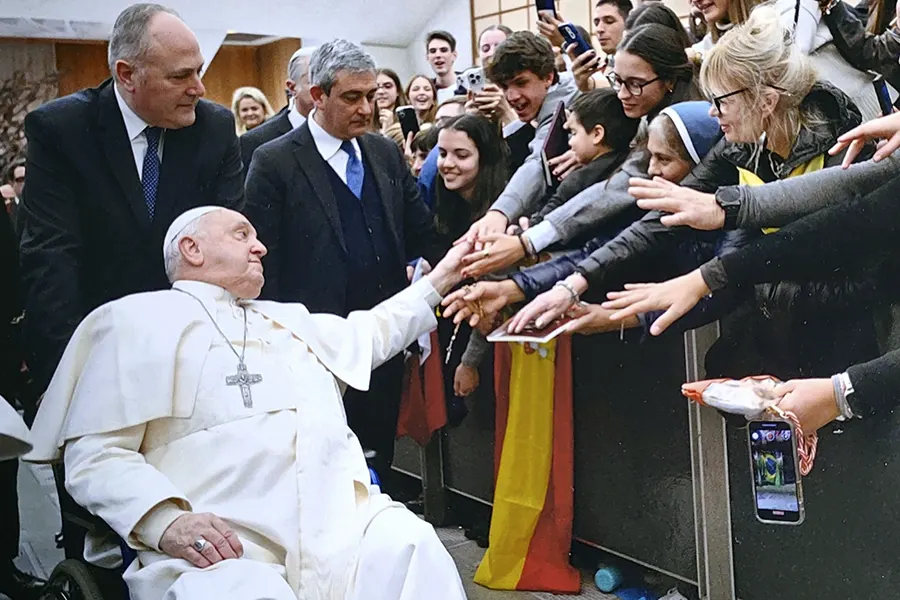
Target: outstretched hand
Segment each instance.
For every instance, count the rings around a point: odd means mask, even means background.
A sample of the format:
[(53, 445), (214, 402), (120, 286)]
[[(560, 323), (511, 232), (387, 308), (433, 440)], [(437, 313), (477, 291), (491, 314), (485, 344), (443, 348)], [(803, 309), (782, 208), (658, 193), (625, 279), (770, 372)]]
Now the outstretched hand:
[(508, 218), (502, 213), (496, 210), (489, 210), (483, 217), (471, 225), (466, 234), (456, 241), (456, 244), (466, 241), (472, 244), (475, 251), (482, 251), (484, 247), (483, 237), (493, 234), (501, 234), (505, 231), (509, 224)]
[(602, 304), (603, 308), (616, 310), (609, 318), (615, 321), (636, 317), (640, 314), (655, 310), (665, 311), (652, 325), (650, 331), (652, 335), (657, 336), (664, 332), (667, 328), (693, 308), (700, 300), (710, 292), (698, 269), (688, 274), (662, 283), (648, 284), (626, 284), (625, 291), (611, 292), (606, 296), (610, 299)]
[(450, 294), (443, 300), (442, 304), (445, 308), (442, 315), (446, 318), (452, 318), (455, 324), (467, 321), (469, 325), (485, 334), (490, 333), (494, 326), (501, 310), (511, 304), (523, 300), (525, 295), (511, 279), (499, 282), (490, 282), (482, 281), (465, 287)]
[(517, 236), (507, 235), (499, 232), (480, 236), (479, 240), (483, 243), (483, 249), (472, 253), (462, 259), (464, 266), (463, 273), (464, 277), (476, 278), (493, 273), (514, 265), (525, 257), (525, 251), (522, 243)]
[(628, 193), (637, 199), (638, 206), (645, 210), (653, 210), (672, 213), (661, 218), (661, 223), (667, 227), (687, 226), (700, 230), (710, 231), (720, 229), (724, 226), (725, 218), (724, 210), (718, 205), (713, 194), (707, 194), (679, 186), (660, 177), (656, 177), (652, 179), (630, 178)]
[(435, 267), (426, 276), (439, 294), (445, 295), (463, 279), (461, 272), (462, 262), (463, 257), (471, 252), (472, 246), (469, 242), (464, 241), (451, 247), (447, 253)]
[(872, 120), (859, 126), (840, 136), (836, 144), (828, 152), (833, 156), (846, 149), (847, 151), (842, 162), (842, 168), (846, 169), (851, 165), (869, 140), (877, 139), (886, 141), (879, 146), (873, 157), (873, 161), (877, 162), (889, 156), (900, 147), (900, 113), (896, 113)]

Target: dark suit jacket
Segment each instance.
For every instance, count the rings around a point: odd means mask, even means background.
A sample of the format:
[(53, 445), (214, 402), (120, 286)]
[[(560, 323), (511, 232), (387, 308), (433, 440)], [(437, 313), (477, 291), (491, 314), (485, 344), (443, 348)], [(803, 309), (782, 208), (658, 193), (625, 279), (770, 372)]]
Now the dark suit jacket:
[[(326, 169), (331, 168), (321, 157), (306, 123), (299, 128), (257, 149), (246, 183), (247, 215), (257, 230), (259, 238), (268, 248), (268, 255), (263, 259), (266, 282), (261, 296), (267, 299), (305, 303), (310, 311), (346, 315), (346, 289), (354, 283), (348, 280), (347, 252), (338, 209)], [(425, 255), (432, 264), (441, 256), (435, 239), (432, 216), (419, 195), (415, 181), (396, 144), (387, 138), (376, 134), (365, 134), (358, 140), (368, 168), (367, 176), (374, 177), (384, 207), (385, 215), (397, 252), (402, 261)], [(401, 274), (406, 262), (398, 262), (396, 268)]]
[(240, 145), (244, 179), (246, 179), (253, 153), (258, 147), (281, 136), (290, 132), (293, 128), (288, 115), (290, 104), (262, 124), (240, 136)]
[(240, 151), (230, 110), (202, 99), (196, 108), (196, 122), (188, 128), (166, 130), (154, 221), (150, 221), (129, 140), (110, 79), (98, 86), (49, 102), (27, 115), (25, 122), (28, 179), (21, 208), (24, 212), (20, 262), (25, 289), (26, 343), (31, 367), (39, 384), (47, 384), (75, 327), (88, 312), (107, 302), (137, 292), (164, 289), (169, 285), (164, 272), (162, 243), (165, 232), (176, 216), (190, 208), (203, 205), (220, 205), (240, 210), (243, 206)]

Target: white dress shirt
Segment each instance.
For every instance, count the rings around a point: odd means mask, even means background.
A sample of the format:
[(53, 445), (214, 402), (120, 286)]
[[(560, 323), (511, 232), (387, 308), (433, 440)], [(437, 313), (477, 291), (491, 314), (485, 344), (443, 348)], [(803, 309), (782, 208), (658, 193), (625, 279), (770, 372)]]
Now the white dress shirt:
[(290, 104), (288, 113), (288, 117), (290, 122), (293, 129), (299, 128), (307, 119), (297, 111), (296, 105), (292, 97)]
[[(130, 142), (139, 179), (142, 179), (143, 162), (147, 150), (148, 144), (146, 137), (145, 130), (149, 125), (142, 119), (129, 107), (120, 93), (117, 86), (114, 85), (115, 96), (123, 118), (127, 134)], [(165, 137), (165, 129), (161, 134), (158, 146), (158, 155), (161, 165), (163, 154), (163, 149)]]
[[(348, 160), (348, 154), (341, 149), (342, 141), (324, 130), (316, 121), (314, 117), (316, 112), (315, 109), (310, 115), (308, 120), (310, 132), (317, 148), (324, 160), (331, 166), (342, 181), (346, 184), (346, 172)], [(351, 142), (358, 159), (362, 160), (360, 148), (357, 139), (353, 138)]]

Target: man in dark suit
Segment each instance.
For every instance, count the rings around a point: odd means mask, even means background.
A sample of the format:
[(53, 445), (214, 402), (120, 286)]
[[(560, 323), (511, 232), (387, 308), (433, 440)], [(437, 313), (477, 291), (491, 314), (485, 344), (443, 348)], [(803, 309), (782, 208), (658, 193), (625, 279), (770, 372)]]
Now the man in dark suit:
[[(243, 205), (240, 151), (230, 110), (200, 99), (205, 90), (200, 78), (203, 59), (196, 37), (175, 13), (155, 4), (135, 4), (119, 14), (110, 39), (109, 60), (113, 78), (100, 85), (45, 104), (25, 117), (28, 176), (22, 208), (24, 215), (20, 261), (25, 291), (27, 361), (40, 390), (45, 388), (76, 326), (86, 314), (104, 303), (133, 293), (168, 288), (161, 249), (165, 232), (176, 216), (192, 207), (210, 204), (240, 209)], [(80, 539), (70, 539), (64, 522), (67, 554), (77, 553)]]
[[(354, 310), (370, 308), (408, 285), (405, 267), (408, 260), (422, 255), (435, 263), (437, 256), (432, 218), (418, 193), (416, 184), (397, 145), (383, 136), (368, 133), (374, 108), (375, 66), (370, 56), (350, 42), (339, 40), (318, 47), (310, 62), (311, 93), (316, 107), (306, 124), (292, 132), (257, 149), (246, 183), (247, 215), (270, 251), (264, 260), (267, 278), (261, 297), (286, 302), (302, 302), (312, 311), (344, 315)], [(344, 397), (348, 421), (364, 448), (377, 452), (374, 464), (386, 476), (392, 461), (403, 370), (402, 359), (396, 359), (375, 371), (368, 394), (348, 390)]]
[(291, 96), (288, 106), (259, 126), (239, 137), (245, 180), (250, 165), (253, 153), (258, 147), (283, 135), (299, 127), (305, 122), (313, 108), (309, 82), (309, 60), (316, 47), (298, 49), (292, 56), (288, 65), (288, 78), (285, 83), (286, 88)]

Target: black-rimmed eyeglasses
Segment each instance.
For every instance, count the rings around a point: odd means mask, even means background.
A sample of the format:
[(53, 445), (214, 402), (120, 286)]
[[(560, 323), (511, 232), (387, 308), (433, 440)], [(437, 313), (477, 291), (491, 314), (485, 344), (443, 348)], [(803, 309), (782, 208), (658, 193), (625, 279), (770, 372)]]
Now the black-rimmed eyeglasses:
[(651, 80), (645, 82), (641, 82), (633, 79), (623, 80), (615, 73), (610, 73), (607, 77), (608, 80), (612, 89), (617, 92), (624, 87), (633, 96), (640, 96), (646, 86), (660, 80), (659, 76)]
[[(751, 88), (744, 88), (718, 96), (711, 98), (711, 101), (714, 105), (718, 113), (722, 113), (722, 105), (721, 101), (725, 99), (748, 91)], [(788, 91), (781, 87), (773, 85), (768, 85), (766, 86), (781, 92), (786, 95), (789, 95)]]

